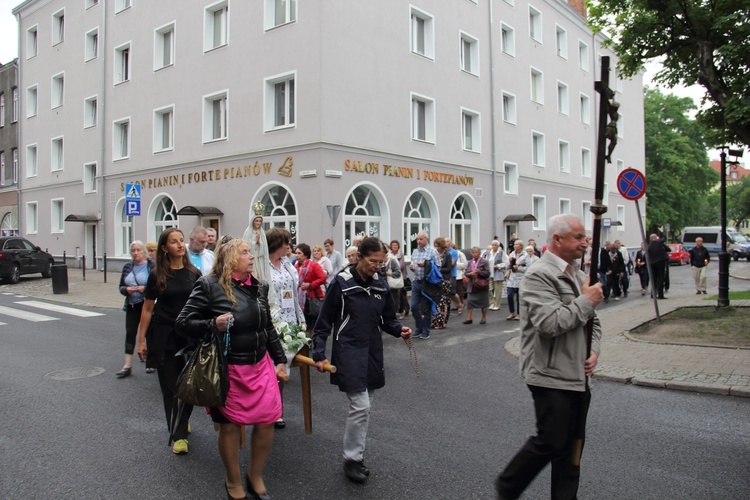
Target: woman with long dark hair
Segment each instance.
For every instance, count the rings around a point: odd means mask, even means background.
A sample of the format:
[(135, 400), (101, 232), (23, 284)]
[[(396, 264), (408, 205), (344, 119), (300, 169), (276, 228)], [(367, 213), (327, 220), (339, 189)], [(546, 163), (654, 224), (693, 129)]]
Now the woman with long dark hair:
[[(192, 291), (196, 281), (201, 275), (199, 270), (190, 262), (184, 240), (184, 233), (179, 228), (168, 228), (159, 236), (156, 267), (149, 275), (144, 294), (144, 304), (141, 313), (137, 354), (142, 361), (146, 361), (147, 366), (157, 370), (168, 428), (175, 419), (177, 408), (175, 402), (176, 381), (185, 364), (184, 357), (175, 355), (188, 344), (185, 338), (175, 334), (174, 323)], [(172, 450), (174, 454), (186, 454), (188, 450), (188, 422), (193, 406), (185, 404), (179, 416), (179, 424), (172, 431), (171, 438), (174, 442)]]
[(272, 323), (268, 300), (268, 284), (258, 280), (252, 275), (254, 260), (249, 244), (241, 239), (236, 238), (222, 244), (217, 251), (214, 266), (210, 274), (199, 279), (190, 297), (176, 321), (176, 328), (181, 334), (197, 340), (210, 331), (223, 336), (223, 346), (227, 353), (229, 388), (225, 405), (208, 409), (212, 419), (219, 426), (218, 449), (225, 471), (225, 488), (229, 499), (245, 499), (239, 467), (239, 442), (242, 426), (252, 425), (251, 454), (246, 476), (246, 487), (253, 499), (269, 498), (262, 476), (265, 463), (272, 446), (275, 422), (281, 415), (281, 399), (277, 383), (277, 373), (286, 373), (286, 357), (277, 332)]

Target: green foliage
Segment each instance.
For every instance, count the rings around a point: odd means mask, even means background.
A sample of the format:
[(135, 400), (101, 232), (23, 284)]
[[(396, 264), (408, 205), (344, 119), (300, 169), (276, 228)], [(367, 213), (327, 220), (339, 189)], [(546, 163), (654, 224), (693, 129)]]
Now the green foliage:
[(606, 33), (611, 39), (606, 43), (618, 57), (618, 68), (625, 77), (638, 74), (646, 61), (659, 58), (664, 68), (656, 75), (655, 80), (668, 86), (701, 84), (707, 92), (703, 102), (706, 106), (698, 115), (698, 119), (706, 125), (708, 131), (707, 138), (711, 145), (730, 143), (750, 145), (750, 20), (750, 3), (746, 0), (587, 0), (587, 6), (592, 29)]
[(743, 220), (750, 218), (750, 177), (746, 177), (741, 180), (727, 185), (727, 217), (728, 223), (738, 227)]
[(707, 196), (710, 190), (718, 181), (718, 175), (710, 167), (701, 125), (689, 116), (689, 112), (696, 108), (691, 99), (662, 94), (658, 89), (645, 88), (644, 99), (647, 191), (647, 228), (668, 223), (673, 231), (680, 232), (683, 227), (695, 224), (701, 215), (701, 203)]

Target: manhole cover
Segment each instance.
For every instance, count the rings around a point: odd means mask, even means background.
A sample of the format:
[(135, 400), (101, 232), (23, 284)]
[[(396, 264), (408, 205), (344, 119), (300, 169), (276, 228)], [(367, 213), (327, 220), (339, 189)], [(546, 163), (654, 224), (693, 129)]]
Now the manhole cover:
[(106, 371), (104, 368), (92, 366), (85, 366), (83, 367), (75, 367), (67, 368), (52, 372), (45, 375), (45, 378), (52, 380), (72, 380), (93, 377), (98, 375)]

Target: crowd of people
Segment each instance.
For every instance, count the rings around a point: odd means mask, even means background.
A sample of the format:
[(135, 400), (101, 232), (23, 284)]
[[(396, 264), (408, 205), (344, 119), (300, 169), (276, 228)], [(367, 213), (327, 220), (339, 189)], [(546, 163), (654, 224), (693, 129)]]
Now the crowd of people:
[[(125, 297), (125, 360), (118, 379), (132, 375), (134, 352), (145, 364), (147, 372), (157, 372), (172, 450), (176, 455), (187, 454), (192, 407), (175, 398), (177, 380), (192, 347), (210, 333), (220, 336), (227, 352), (229, 391), (225, 406), (206, 409), (218, 429), (218, 451), (226, 471), (225, 482), (227, 498), (271, 498), (261, 476), (272, 446), (274, 429), (283, 429), (283, 381), (287, 359), (274, 323), (285, 322), (312, 333), (311, 356), (321, 372), (328, 363), (326, 348), (333, 332), (330, 360), (337, 368), (330, 381), (347, 395), (349, 406), (343, 441), (344, 474), (353, 482), (363, 483), (371, 474), (363, 459), (373, 392), (385, 385), (382, 332), (405, 339), (431, 339), (431, 332), (447, 329), (451, 317), (462, 316), (461, 325), (472, 325), (476, 309), (480, 310), (479, 324), (486, 324), (488, 312), (499, 311), (505, 298), (509, 312), (506, 321), (522, 321), (523, 330), (534, 331), (535, 301), (524, 297), (539, 291), (524, 283), (552, 239), (540, 251), (532, 238), (526, 242), (512, 235), (507, 250), (497, 237), (485, 248), (460, 249), (447, 236), (430, 239), (425, 231), (417, 233), (411, 254), (406, 256), (399, 241), (384, 242), (374, 237), (357, 237), (342, 255), (329, 238), (322, 245), (301, 243), (292, 246), (292, 236), (285, 228), (262, 229), (262, 216), (253, 217), (242, 238), (219, 237), (213, 228), (194, 227), (186, 237), (177, 227), (165, 230), (156, 243), (131, 242), (131, 260), (123, 267), (119, 290)], [(628, 294), (631, 268), (641, 277), (642, 294), (648, 288), (647, 253), (659, 296), (663, 297), (665, 259), (663, 234), (655, 234), (649, 247), (642, 247), (633, 260), (619, 241), (604, 244), (599, 255), (600, 284), (591, 294), (618, 300)], [(563, 253), (577, 272), (586, 271), (591, 259), (591, 248), (585, 239)], [(243, 485), (239, 454), (239, 437), (243, 426), (253, 426), (250, 458)], [(401, 323), (410, 313), (414, 317), (415, 331)], [(560, 232), (570, 230), (570, 220), (559, 227)], [(586, 375), (596, 362), (586, 361)], [(701, 253), (693, 259), (699, 264), (705, 259)], [(549, 249), (562, 256), (559, 245)]]

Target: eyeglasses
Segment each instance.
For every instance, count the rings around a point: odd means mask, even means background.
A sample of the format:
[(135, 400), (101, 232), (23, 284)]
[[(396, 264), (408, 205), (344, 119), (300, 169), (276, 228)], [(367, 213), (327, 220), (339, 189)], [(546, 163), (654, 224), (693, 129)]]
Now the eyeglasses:
[(382, 267), (385, 263), (385, 261), (382, 261), (368, 258), (364, 258), (365, 261), (369, 264), (375, 266)]

